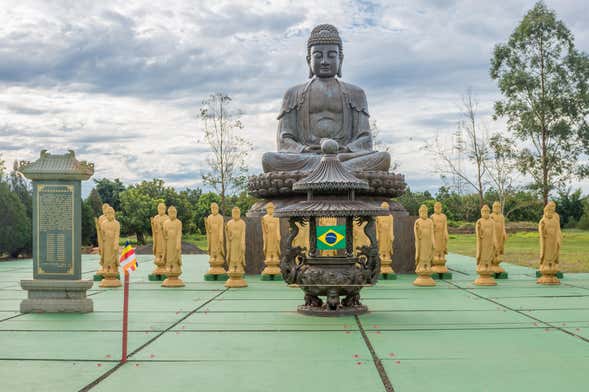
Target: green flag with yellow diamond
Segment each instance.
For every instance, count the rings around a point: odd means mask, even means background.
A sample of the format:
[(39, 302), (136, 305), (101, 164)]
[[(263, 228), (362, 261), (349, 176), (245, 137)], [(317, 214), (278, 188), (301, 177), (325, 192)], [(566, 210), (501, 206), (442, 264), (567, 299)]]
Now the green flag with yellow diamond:
[(317, 249), (322, 250), (332, 250), (345, 249), (346, 245), (345, 237), (346, 229), (346, 225), (338, 225), (334, 226), (316, 226), (317, 242)]

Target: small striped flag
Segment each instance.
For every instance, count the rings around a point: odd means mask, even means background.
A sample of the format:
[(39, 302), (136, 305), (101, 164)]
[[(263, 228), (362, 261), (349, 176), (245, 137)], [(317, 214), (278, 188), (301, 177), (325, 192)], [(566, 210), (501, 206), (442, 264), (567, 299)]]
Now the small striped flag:
[(128, 241), (127, 241), (123, 250), (120, 257), (120, 265), (124, 271), (134, 271), (138, 268), (138, 263), (136, 258), (135, 251), (131, 246)]

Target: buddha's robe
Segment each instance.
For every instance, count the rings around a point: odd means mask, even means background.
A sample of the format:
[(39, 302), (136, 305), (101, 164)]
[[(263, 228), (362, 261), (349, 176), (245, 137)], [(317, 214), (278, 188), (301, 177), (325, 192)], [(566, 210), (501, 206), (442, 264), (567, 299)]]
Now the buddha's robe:
[(416, 252), (415, 258), (416, 266), (416, 273), (418, 274), (425, 271), (431, 270), (434, 248), (434, 240), (433, 221), (429, 218), (420, 218), (415, 221), (414, 229)]
[[(369, 116), (365, 93), (362, 89), (334, 78), (327, 82), (314, 78), (306, 83), (293, 87), (286, 92), (278, 118), (279, 122), (277, 136), (278, 152), (267, 152), (263, 155), (262, 162), (264, 172), (279, 171), (310, 171), (319, 163), (321, 156), (318, 149), (322, 139), (327, 138), (337, 141), (340, 146), (339, 160), (350, 170), (376, 170), (388, 171), (390, 164), (390, 155), (386, 152), (373, 152), (373, 142), (369, 124)], [(309, 146), (317, 147), (313, 152), (304, 151)]]
[(182, 227), (182, 222), (177, 219), (167, 219), (163, 225), (163, 232), (165, 243), (165, 263), (168, 270), (173, 273), (181, 273), (181, 264), (182, 266), (181, 253)]
[(496, 253), (496, 247), (495, 224), (493, 220), (490, 218), (481, 218), (477, 221), (475, 226), (476, 242), (476, 250), (477, 272), (487, 272), (492, 271), (492, 267)]
[(558, 268), (559, 260), (559, 255), (561, 239), (560, 219), (555, 213), (552, 218), (548, 218), (545, 214), (539, 223), (540, 253), (540, 272), (544, 269), (550, 270)]

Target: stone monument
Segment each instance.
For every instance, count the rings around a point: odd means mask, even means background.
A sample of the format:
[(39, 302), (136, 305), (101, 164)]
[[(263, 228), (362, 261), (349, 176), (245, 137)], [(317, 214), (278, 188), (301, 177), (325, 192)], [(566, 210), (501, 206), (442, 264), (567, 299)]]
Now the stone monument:
[(33, 182), (33, 280), (21, 280), (21, 287), (28, 292), (28, 298), (21, 302), (20, 309), (21, 313), (40, 312), (93, 312), (93, 301), (86, 297), (86, 292), (93, 286), (93, 281), (81, 279), (81, 181), (89, 179), (94, 174), (94, 164), (77, 160), (72, 150), (63, 155), (53, 155), (44, 150), (40, 154), (40, 158), (34, 162), (22, 161), (17, 170)]
[(164, 228), (164, 224), (169, 218), (166, 212), (166, 205), (163, 203), (159, 203), (157, 207), (158, 214), (150, 219), (153, 243), (153, 250), (155, 269), (148, 276), (149, 281), (160, 281), (165, 279), (165, 266), (166, 268), (164, 257), (165, 249)]
[(241, 210), (237, 207), (232, 208), (232, 218), (226, 225), (227, 248), (228, 274), (229, 278), (225, 283), (225, 287), (236, 288), (247, 287), (247, 283), (243, 278), (245, 271), (246, 226), (245, 222), (241, 218)]
[(115, 218), (115, 210), (111, 207), (107, 208), (106, 218), (100, 226), (100, 231), (103, 253), (103, 278), (99, 286), (105, 288), (109, 288), (120, 287), (122, 284), (120, 280), (119, 267), (119, 251), (120, 229), (120, 224)]
[(428, 216), (428, 211), (427, 206), (421, 205), (419, 209), (419, 218), (414, 225), (415, 245), (416, 251), (415, 262), (416, 266), (415, 270), (417, 277), (413, 283), (416, 286), (435, 286), (436, 284), (431, 275), (433, 274), (432, 267), (432, 262), (434, 254), (434, 231), (433, 222)]
[(476, 244), (476, 261), (477, 265), (476, 272), (480, 275), (474, 282), (475, 285), (486, 286), (492, 286), (497, 284), (494, 278), (493, 262), (494, 262), (496, 254), (496, 241), (494, 221), (490, 217), (490, 210), (488, 206), (484, 205), (481, 210), (481, 218), (477, 221), (475, 226)]
[(280, 221), (278, 217), (273, 216), (274, 210), (274, 206), (271, 202), (266, 205), (267, 214), (262, 217), (262, 228), (263, 240), (264, 262), (266, 266), (262, 273), (262, 280), (282, 280), (279, 266), (280, 260), (280, 242), (281, 238), (280, 227)]
[(449, 234), (448, 236), (447, 216), (442, 211), (442, 205), (439, 201), (434, 204), (434, 212), (431, 216), (434, 227), (434, 253), (432, 270), (437, 278), (444, 279), (451, 279), (452, 275), (446, 266), (446, 256), (448, 252), (447, 247)]
[(507, 239), (507, 235), (505, 227), (505, 218), (502, 212), (501, 203), (497, 201), (493, 203), (491, 217), (494, 222), (495, 226), (496, 255), (493, 265), (493, 270), (495, 275), (495, 279), (504, 279), (508, 278), (508, 273), (499, 265), (504, 259), (504, 246)]
[[(392, 267), (392, 262), (394, 238), (394, 219), (392, 215), (388, 215), (384, 216), (378, 216), (376, 219), (376, 235), (378, 246), (381, 265), (380, 275), (381, 273), (381, 279), (388, 280), (392, 280), (396, 279), (396, 275)], [(383, 202), (380, 207), (389, 210), (389, 205), (387, 202)]]
[(540, 221), (538, 226), (540, 245), (540, 256), (539, 271), (541, 275), (537, 280), (537, 284), (552, 285), (559, 285), (560, 281), (557, 275), (560, 271), (559, 266), (559, 255), (562, 238), (560, 226), (560, 220), (555, 211), (555, 204), (548, 203), (544, 209), (544, 214)]
[(182, 272), (182, 222), (177, 217), (177, 210), (174, 206), (168, 207), (168, 219), (164, 221), (162, 229), (163, 229), (164, 251), (165, 274), (166, 278), (162, 283), (162, 287), (181, 287), (185, 286), (184, 282), (179, 277)]
[[(309, 175), (318, 165), (322, 158), (320, 145), (322, 140), (329, 139), (338, 143), (338, 150), (335, 155), (345, 168), (351, 171), (356, 178), (367, 181), (368, 187), (357, 190), (357, 199), (372, 204), (375, 209), (383, 202), (403, 194), (406, 186), (402, 175), (389, 172), (391, 159), (389, 152), (375, 151), (369, 121), (369, 113), (365, 92), (360, 88), (341, 80), (344, 54), (342, 41), (337, 28), (328, 24), (322, 24), (313, 28), (306, 45), (306, 58), (309, 71), (309, 80), (286, 90), (278, 117), (277, 150), (266, 152), (262, 158), (263, 174), (249, 177), (248, 188), (250, 195), (263, 199), (250, 208), (247, 217), (261, 217), (264, 213), (264, 206), (270, 201), (279, 209), (304, 200), (304, 194), (293, 189), (293, 184)], [(390, 202), (390, 211), (395, 216), (399, 239), (412, 238), (412, 221), (403, 207), (398, 203)], [(399, 256), (400, 268), (406, 272), (413, 271), (413, 248), (402, 246), (394, 251)], [(248, 265), (256, 263), (263, 255), (251, 254), (248, 259)], [(288, 229), (283, 227), (282, 236), (287, 237)], [(247, 243), (251, 247), (256, 249), (256, 245)]]
[(225, 280), (227, 279), (227, 274), (224, 267), (225, 263), (225, 253), (224, 232), (225, 224), (223, 216), (219, 212), (219, 207), (217, 203), (212, 203), (210, 207), (211, 209), (211, 213), (205, 220), (205, 226), (207, 237), (209, 260), (210, 267), (207, 273), (205, 274), (204, 279), (208, 281)]

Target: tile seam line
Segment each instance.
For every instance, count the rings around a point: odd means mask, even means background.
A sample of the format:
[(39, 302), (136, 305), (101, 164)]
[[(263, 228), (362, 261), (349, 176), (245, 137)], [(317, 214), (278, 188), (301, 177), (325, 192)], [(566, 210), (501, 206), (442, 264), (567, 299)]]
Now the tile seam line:
[(467, 288), (463, 288), (457, 285), (452, 282), (446, 282), (467, 292), (480, 298), (495, 304), (509, 310), (517, 313), (533, 320), (541, 323), (549, 327), (557, 330), (568, 335), (572, 336), (589, 343), (589, 339), (574, 333), (555, 325), (543, 320), (534, 317), (528, 314), (501, 303), (480, 295)]
[(380, 359), (377, 355), (371, 342), (366, 333), (358, 316), (359, 315), (354, 315), (355, 320), (357, 324), (366, 346), (368, 349), (382, 382), (386, 392), (395, 392), (391, 382), (385, 369)]
[[(227, 288), (215, 295), (205, 302), (198, 306), (188, 313), (179, 319), (167, 328), (159, 333), (155, 336), (129, 354), (128, 359), (149, 345), (162, 336), (167, 332), (172, 330), (176, 326), (189, 317), (197, 312), (201, 308), (205, 306), (229, 290), (229, 288)], [(125, 364), (120, 362), (117, 365), (110, 369), (99, 377), (79, 390), (79, 392), (86, 392), (92, 390), (96, 386), (118, 370), (120, 368)]]

